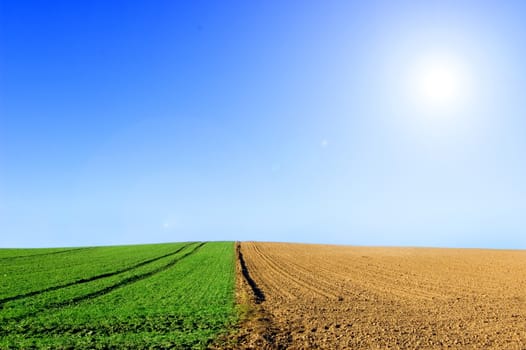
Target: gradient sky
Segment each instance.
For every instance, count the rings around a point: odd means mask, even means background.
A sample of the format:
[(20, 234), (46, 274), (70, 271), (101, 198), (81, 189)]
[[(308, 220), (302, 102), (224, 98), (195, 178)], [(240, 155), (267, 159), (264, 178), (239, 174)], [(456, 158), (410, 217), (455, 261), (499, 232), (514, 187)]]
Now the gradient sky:
[[(0, 0), (0, 247), (76, 246), (195, 240), (258, 240), (373, 245), (526, 248), (526, 1), (48, 1)], [(407, 87), (420, 57), (455, 56), (470, 81), (462, 107), (447, 111), (419, 107)]]

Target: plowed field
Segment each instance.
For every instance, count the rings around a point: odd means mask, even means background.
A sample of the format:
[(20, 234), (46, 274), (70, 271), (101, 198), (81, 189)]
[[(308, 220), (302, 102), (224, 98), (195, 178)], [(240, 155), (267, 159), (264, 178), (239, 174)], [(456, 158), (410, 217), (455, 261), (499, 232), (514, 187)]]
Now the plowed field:
[(238, 340), (238, 347), (283, 348), (369, 349), (374, 348), (469, 348), (526, 349), (526, 251), (479, 250), (468, 249), (386, 248), (243, 242), (238, 248), (240, 280), (252, 304), (253, 314), (247, 320)]

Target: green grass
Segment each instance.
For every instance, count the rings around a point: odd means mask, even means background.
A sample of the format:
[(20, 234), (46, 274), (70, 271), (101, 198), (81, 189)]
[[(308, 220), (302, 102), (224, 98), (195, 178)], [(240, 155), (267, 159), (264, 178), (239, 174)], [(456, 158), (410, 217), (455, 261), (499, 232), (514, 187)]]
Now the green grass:
[[(0, 302), (0, 348), (158, 348), (204, 348), (216, 337), (227, 330), (237, 319), (234, 302), (235, 259), (233, 242), (211, 242), (205, 243), (183, 243), (156, 245), (90, 248), (47, 254), (26, 251), (9, 254), (0, 250), (0, 277), (8, 272), (19, 276), (20, 284), (11, 276), (3, 276), (11, 283), (2, 285), (2, 294), (4, 302)], [(53, 279), (48, 278), (52, 273), (42, 268), (43, 265), (55, 272)], [(52, 259), (57, 259), (54, 266)]]
[(53, 250), (45, 249), (21, 250), (25, 253), (19, 253), (12, 249), (0, 249), (1, 282), (0, 287), (0, 300), (6, 298), (73, 282), (100, 274), (111, 273), (148, 259), (172, 252), (181, 246), (181, 242), (171, 244), (143, 245), (112, 247), (84, 248)]

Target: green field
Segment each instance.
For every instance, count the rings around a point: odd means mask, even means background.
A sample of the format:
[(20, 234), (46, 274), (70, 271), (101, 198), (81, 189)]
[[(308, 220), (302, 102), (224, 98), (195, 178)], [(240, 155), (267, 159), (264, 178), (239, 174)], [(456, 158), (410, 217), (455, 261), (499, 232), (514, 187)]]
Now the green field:
[(178, 348), (204, 348), (220, 334), (225, 332), (237, 319), (234, 297), (235, 279), (235, 255), (233, 242), (192, 242), (150, 245), (52, 249), (0, 249), (0, 349), (23, 348)]

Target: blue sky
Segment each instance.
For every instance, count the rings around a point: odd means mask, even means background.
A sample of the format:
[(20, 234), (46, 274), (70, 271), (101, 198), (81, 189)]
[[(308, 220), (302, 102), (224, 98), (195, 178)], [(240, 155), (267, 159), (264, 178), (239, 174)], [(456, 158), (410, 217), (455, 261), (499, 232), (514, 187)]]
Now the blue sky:
[[(0, 247), (93, 245), (194, 240), (258, 240), (373, 245), (526, 248), (526, 97), (526, 6), (523, 1), (148, 1), (0, 1)], [(433, 104), (411, 80), (427, 76), (431, 61), (450, 56), (458, 68), (453, 77), (463, 76), (456, 101)]]

